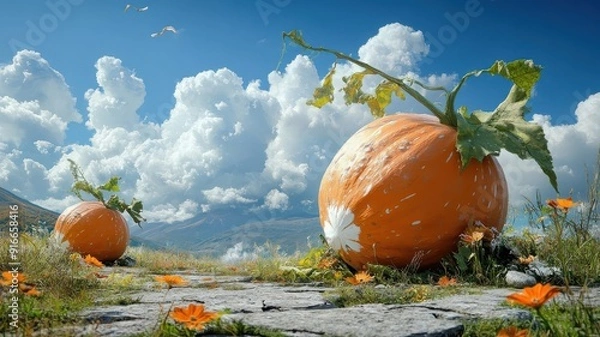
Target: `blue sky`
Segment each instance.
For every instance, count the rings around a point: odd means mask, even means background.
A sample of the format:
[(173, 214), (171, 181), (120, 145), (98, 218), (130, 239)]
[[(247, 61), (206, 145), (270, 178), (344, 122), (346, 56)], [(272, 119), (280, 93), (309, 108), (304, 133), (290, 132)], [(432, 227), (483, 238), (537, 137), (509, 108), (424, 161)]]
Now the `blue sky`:
[[(265, 80), (268, 73), (277, 67), (282, 46), (281, 32), (296, 29), (301, 29), (308, 41), (350, 53), (354, 52), (383, 25), (398, 22), (424, 32), (434, 57), (419, 66), (424, 73), (444, 72), (461, 74), (479, 67), (486, 67), (497, 59), (530, 58), (544, 67), (543, 77), (538, 86), (538, 92), (543, 99), (536, 98), (531, 101), (537, 111), (556, 116), (573, 113), (574, 103), (585, 95), (599, 90), (600, 50), (597, 41), (600, 31), (597, 21), (600, 10), (590, 2), (534, 1), (375, 1), (371, 4), (363, 1), (305, 1), (283, 0), (235, 1), (227, 0), (205, 1), (139, 1), (131, 3), (140, 7), (148, 5), (150, 10), (142, 13), (123, 12), (126, 1), (102, 1), (86, 0), (40, 1), (25, 0), (4, 3), (0, 41), (7, 42), (15, 39), (31, 46), (64, 75), (76, 97), (95, 85), (94, 73), (87, 70), (104, 54), (120, 58), (141, 77), (146, 79), (147, 96), (141, 112), (153, 118), (165, 118), (158, 107), (172, 103), (173, 86), (182, 78), (207, 69), (230, 68), (247, 81), (255, 79)], [(485, 94), (475, 89), (465, 90), (463, 101), (476, 108), (493, 108), (503, 96), (503, 81), (483, 81)], [(69, 4), (70, 12), (63, 21), (58, 17), (56, 29), (44, 33), (42, 27), (54, 28), (50, 20), (43, 21), (45, 15), (53, 14), (48, 4)], [(150, 33), (158, 30), (168, 23), (183, 31), (180, 35), (156, 39), (150, 38)], [(27, 44), (28, 21), (32, 22), (46, 36)], [(331, 56), (319, 55), (313, 58), (322, 72), (333, 62)], [(4, 64), (13, 57), (14, 49), (2, 48), (0, 58)], [(465, 25), (461, 19), (467, 8), (476, 14)], [(291, 47), (283, 60), (289, 60), (301, 50)], [(85, 115), (85, 103), (79, 98), (78, 108)], [(85, 129), (69, 135), (83, 141), (78, 135)]]
[[(403, 26), (417, 33), (410, 47), (400, 47), (392, 71), (415, 74), (434, 83), (452, 85), (464, 72), (489, 66), (496, 60), (531, 59), (545, 68), (530, 105), (539, 123), (546, 123), (560, 178), (568, 190), (583, 193), (582, 164), (593, 165), (599, 142), (591, 125), (599, 121), (596, 94), (600, 92), (599, 7), (591, 2), (470, 0), (466, 1), (305, 1), (296, 0), (208, 1), (131, 1), (132, 6), (149, 7), (146, 12), (124, 11), (127, 1), (72, 0), (20, 1), (0, 3), (0, 68), (0, 79), (16, 81), (27, 71), (41, 83), (52, 77), (51, 87), (77, 100), (71, 112), (53, 111), (66, 101), (52, 102), (52, 92), (39, 89), (41, 107), (25, 107), (23, 102), (38, 99), (25, 84), (19, 90), (0, 87), (0, 96), (15, 99), (3, 109), (13, 136), (0, 135), (0, 150), (5, 155), (0, 177), (0, 185), (58, 211), (73, 199), (64, 198), (70, 182), (64, 159), (72, 155), (89, 167), (89, 175), (100, 180), (115, 174), (124, 177), (124, 194), (146, 196), (149, 214), (162, 221), (173, 211), (180, 219), (222, 207), (267, 208), (279, 216), (294, 214), (316, 214), (314, 202), (318, 179), (340, 142), (368, 120), (368, 114), (359, 107), (334, 106), (324, 112), (340, 119), (313, 133), (312, 139), (301, 142), (303, 122), (313, 125), (323, 117), (306, 109), (307, 122), (292, 113), (305, 110), (295, 103), (319, 83), (311, 68), (322, 78), (333, 61), (331, 56), (310, 54), (310, 59), (297, 59), (303, 51), (289, 44), (277, 73), (282, 49), (281, 32), (299, 28), (309, 43), (333, 48), (356, 56), (360, 47), (372, 55), (378, 51), (367, 41), (379, 35), (379, 45), (396, 46), (388, 38), (402, 36)], [(510, 84), (498, 78), (471, 79), (457, 101), (475, 109), (493, 109), (505, 96)], [(538, 188), (552, 197), (548, 183), (532, 165), (507, 156), (502, 159), (516, 202)], [(150, 166), (151, 159), (137, 160), (156, 147), (165, 150), (152, 155), (180, 165), (176, 173), (165, 166)], [(40, 121), (28, 125), (33, 116), (41, 116), (44, 109), (59, 117), (48, 125), (66, 126), (58, 131)], [(38, 52), (39, 56), (21, 54), (22, 60), (35, 60), (37, 68), (26, 62), (16, 67), (13, 58), (22, 47)], [(207, 131), (206, 123), (223, 132), (217, 137), (186, 128), (192, 124)], [(171, 24), (180, 32), (153, 38), (149, 35)], [(397, 102), (395, 108), (413, 111), (425, 111), (415, 104)], [(248, 139), (226, 143), (242, 129), (251, 134)], [(338, 140), (329, 139), (317, 136), (333, 128)], [(193, 121), (191, 111), (205, 111), (207, 117)], [(210, 125), (218, 110), (229, 117)], [(238, 103), (249, 109), (244, 115), (232, 108)], [(203, 159), (192, 165), (189, 160), (200, 154)], [(247, 86), (258, 79), (261, 83), (250, 91)], [(576, 113), (577, 104), (584, 102), (580, 117)], [(123, 110), (108, 105), (118, 103), (128, 107)], [(223, 158), (240, 153), (238, 161)], [(128, 80), (117, 85), (119, 73)], [(91, 122), (88, 108), (98, 117)], [(162, 179), (161, 184), (151, 185), (150, 180)], [(174, 138), (179, 128), (185, 137)], [(19, 114), (25, 108), (31, 118)], [(416, 48), (429, 48), (428, 52), (419, 52)], [(43, 75), (52, 68), (55, 75)], [(226, 67), (231, 73), (217, 72)], [(107, 82), (99, 84), (101, 74)], [(111, 82), (117, 89), (110, 93)], [(529, 187), (516, 191), (527, 182)], [(106, 125), (113, 129), (100, 131)]]

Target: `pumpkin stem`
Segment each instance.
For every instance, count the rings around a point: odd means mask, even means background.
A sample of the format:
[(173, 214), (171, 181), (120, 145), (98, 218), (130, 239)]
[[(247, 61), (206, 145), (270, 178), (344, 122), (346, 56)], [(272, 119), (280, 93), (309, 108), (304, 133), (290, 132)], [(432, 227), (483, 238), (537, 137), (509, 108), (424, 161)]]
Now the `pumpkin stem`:
[[(406, 84), (404, 79), (394, 77), (368, 64), (337, 51), (321, 47), (314, 47), (307, 44), (302, 37), (299, 31), (294, 30), (288, 33), (283, 32), (283, 38), (289, 38), (295, 43), (306, 49), (318, 52), (326, 52), (334, 55), (339, 59), (345, 60), (362, 67), (370, 72), (370, 73), (379, 75), (388, 81), (396, 84), (403, 90), (420, 103), (429, 109), (440, 121), (443, 124), (456, 127), (456, 124), (452, 125), (451, 122), (445, 114), (436, 106), (416, 90), (409, 85)], [(413, 83), (427, 90), (443, 91), (448, 95), (448, 90), (444, 87), (439, 86), (435, 87), (426, 85), (414, 79), (405, 79), (413, 84)]]
[(70, 164), (70, 169), (75, 181), (72, 186), (71, 190), (80, 200), (84, 200), (80, 192), (85, 192), (91, 195), (97, 200), (101, 202), (106, 208), (117, 211), (122, 213), (126, 211), (131, 217), (133, 221), (141, 227), (141, 222), (147, 220), (140, 215), (143, 209), (143, 205), (141, 201), (134, 198), (130, 204), (128, 204), (114, 194), (106, 201), (102, 191), (119, 192), (120, 190), (118, 183), (120, 179), (119, 177), (112, 177), (104, 184), (98, 186), (94, 186), (88, 182), (79, 166), (72, 159), (67, 159)]
[[(403, 99), (405, 92), (429, 109), (439, 120), (442, 124), (452, 127), (457, 130), (456, 148), (460, 155), (463, 169), (473, 159), (480, 161), (490, 155), (499, 155), (502, 148), (524, 159), (533, 158), (548, 177), (554, 189), (558, 192), (557, 178), (553, 168), (552, 157), (549, 151), (543, 129), (540, 125), (526, 121), (523, 116), (529, 111), (526, 105), (535, 84), (539, 79), (542, 68), (529, 60), (520, 59), (511, 62), (497, 61), (489, 68), (467, 73), (451, 91), (441, 87), (431, 87), (412, 79), (394, 77), (368, 64), (337, 51), (321, 47), (313, 47), (306, 43), (299, 31), (294, 30), (288, 33), (283, 32), (283, 39), (289, 38), (293, 42), (308, 50), (328, 53), (366, 69), (343, 79), (345, 83), (344, 91), (347, 104), (356, 103), (367, 104), (375, 117), (382, 117), (385, 113), (384, 108), (390, 104), (393, 94)], [(511, 81), (513, 85), (505, 100), (492, 112), (478, 111), (469, 112), (466, 107), (455, 108), (454, 103), (457, 94), (467, 79), (484, 73), (501, 76)], [(323, 85), (313, 92), (314, 99), (307, 103), (319, 108), (332, 101), (334, 92), (332, 77), (335, 70), (335, 66), (325, 78)], [(411, 86), (415, 84), (425, 89), (444, 91), (447, 96), (446, 106), (443, 112)], [(364, 75), (378, 74), (385, 80), (376, 87), (374, 95), (365, 94), (361, 89)]]

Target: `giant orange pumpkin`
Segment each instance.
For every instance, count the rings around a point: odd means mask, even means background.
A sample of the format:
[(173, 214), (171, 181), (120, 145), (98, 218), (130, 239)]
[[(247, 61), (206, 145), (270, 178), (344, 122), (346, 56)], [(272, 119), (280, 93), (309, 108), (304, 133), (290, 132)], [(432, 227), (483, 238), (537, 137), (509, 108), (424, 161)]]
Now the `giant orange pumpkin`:
[(84, 201), (67, 208), (57, 219), (54, 230), (54, 234), (60, 241), (68, 243), (70, 250), (77, 253), (84, 255), (88, 254), (103, 262), (116, 260), (122, 256), (128, 245), (130, 236), (127, 223), (120, 212), (107, 208), (102, 202), (96, 201)]
[[(557, 180), (542, 126), (524, 120), (526, 105), (541, 72), (541, 67), (528, 60), (522, 59), (509, 62), (497, 61), (489, 68), (469, 72), (463, 76), (452, 90), (426, 85), (412, 78), (396, 78), (362, 61), (328, 48), (310, 46), (299, 31), (295, 30), (282, 35), (307, 50), (332, 54), (364, 69), (342, 78), (345, 104), (357, 103), (367, 105), (374, 116), (381, 117), (359, 130), (343, 145), (330, 164), (323, 176), (318, 197), (320, 221), (329, 245), (337, 251), (346, 262), (356, 269), (363, 269), (367, 263), (402, 267), (415, 262), (422, 268), (436, 263), (455, 248), (460, 235), (468, 225), (478, 222), (500, 231), (506, 218), (508, 201), (508, 190), (503, 171), (494, 157), (504, 149), (524, 159), (534, 159), (558, 193)], [(471, 111), (466, 107), (454, 108), (457, 94), (467, 79), (486, 73), (508, 79), (513, 83), (507, 97), (491, 112), (477, 110)], [(434, 115), (402, 114), (383, 117), (394, 95), (402, 98), (407, 94), (426, 107)], [(319, 108), (334, 100), (333, 76), (336, 71), (335, 64), (307, 103)], [(430, 101), (415, 88), (443, 91), (447, 101), (443, 108)], [(383, 78), (371, 94), (363, 91), (363, 77), (376, 74)]]
[(323, 176), (319, 192), (319, 212), (326, 239), (331, 247), (340, 253), (342, 258), (355, 269), (362, 269), (368, 262), (400, 267), (410, 264), (413, 259), (423, 267), (436, 263), (455, 248), (460, 234), (464, 231), (468, 224), (479, 221), (487, 226), (501, 230), (505, 222), (508, 206), (508, 190), (503, 172), (495, 158), (488, 156), (481, 163), (473, 159), (465, 169), (461, 169), (461, 160), (456, 148), (456, 129), (442, 124), (436, 117), (430, 115), (402, 113), (383, 117), (375, 120), (358, 131), (343, 145), (330, 164)]

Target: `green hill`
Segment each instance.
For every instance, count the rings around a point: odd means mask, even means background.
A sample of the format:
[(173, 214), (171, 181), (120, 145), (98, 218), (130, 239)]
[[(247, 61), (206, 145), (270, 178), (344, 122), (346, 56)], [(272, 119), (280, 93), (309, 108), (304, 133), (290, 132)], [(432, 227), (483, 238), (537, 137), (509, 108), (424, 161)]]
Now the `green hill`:
[(41, 207), (21, 198), (5, 189), (0, 187), (0, 229), (5, 230), (8, 226), (9, 223), (10, 205), (18, 205), (18, 216), (20, 229), (24, 231), (28, 231), (36, 227), (45, 229), (49, 231), (53, 229), (59, 214)]

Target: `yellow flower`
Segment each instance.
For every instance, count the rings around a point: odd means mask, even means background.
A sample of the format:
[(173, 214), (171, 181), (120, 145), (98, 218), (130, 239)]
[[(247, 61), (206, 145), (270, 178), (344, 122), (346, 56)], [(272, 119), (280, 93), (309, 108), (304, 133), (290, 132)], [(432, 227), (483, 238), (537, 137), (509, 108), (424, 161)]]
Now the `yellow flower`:
[(187, 281), (180, 276), (176, 275), (164, 275), (162, 276), (156, 276), (155, 279), (158, 282), (167, 284), (168, 288), (170, 289), (174, 286), (178, 286), (187, 284)]
[(509, 326), (511, 327), (504, 328), (499, 331), (498, 330), (497, 337), (525, 337), (529, 336), (529, 330), (524, 329), (520, 329), (514, 326)]
[(25, 282), (26, 278), (26, 277), (23, 273), (17, 272), (16, 271), (16, 276), (13, 276), (15, 272), (9, 271), (5, 271), (3, 272), (2, 273), (2, 279), (0, 279), (0, 285), (5, 286), (9, 286), (14, 283), (13, 282), (13, 278), (17, 279), (17, 283), (21, 283)]
[(442, 287), (450, 286), (452, 285), (456, 285), (457, 283), (455, 278), (450, 278), (446, 276), (441, 276), (437, 283), (437, 284)]
[(573, 201), (571, 197), (567, 197), (569, 198), (559, 198), (551, 200), (547, 200), (547, 205), (551, 207), (556, 210), (560, 210), (564, 212), (568, 212), (569, 209), (577, 205), (579, 203), (573, 202)]
[(525, 287), (521, 293), (514, 293), (507, 296), (507, 300), (511, 303), (515, 303), (537, 309), (544, 305), (546, 302), (560, 293), (561, 289), (557, 287), (553, 286), (549, 284), (544, 284), (538, 283), (532, 287)]
[(101, 262), (97, 259), (89, 254), (87, 255), (86, 255), (83, 261), (87, 264), (92, 266), (99, 267), (104, 267), (103, 263)]
[(346, 277), (345, 280), (349, 283), (353, 285), (357, 285), (359, 284), (371, 282), (374, 278), (374, 277), (370, 275), (365, 271), (361, 271), (350, 277)]
[(189, 329), (201, 331), (204, 330), (205, 324), (219, 317), (219, 314), (215, 312), (206, 311), (203, 305), (190, 304), (186, 307), (175, 307), (171, 313), (170, 312), (170, 317), (175, 321), (182, 324)]

